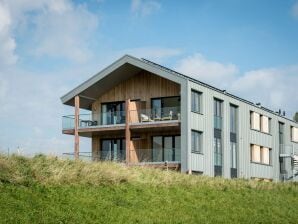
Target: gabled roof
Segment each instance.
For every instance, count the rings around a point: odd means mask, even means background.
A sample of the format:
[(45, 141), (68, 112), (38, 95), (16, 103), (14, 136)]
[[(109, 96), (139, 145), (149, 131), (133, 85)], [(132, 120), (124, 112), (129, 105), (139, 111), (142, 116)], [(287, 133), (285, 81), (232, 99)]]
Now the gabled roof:
[(60, 98), (63, 104), (74, 106), (74, 96), (79, 95), (81, 99), (80, 102), (80, 107), (86, 109), (90, 109), (90, 106), (95, 99), (96, 98), (114, 86), (123, 81), (135, 75), (141, 71), (145, 70), (180, 84), (185, 77), (181, 75), (177, 75), (163, 69), (159, 66), (149, 63), (145, 60), (140, 59), (133, 57), (129, 55), (125, 55), (119, 59), (86, 81)]
[(297, 123), (290, 119), (280, 115), (269, 109), (262, 106), (258, 106), (252, 102), (239, 97), (220, 89), (195, 79), (163, 66), (143, 58), (141, 59), (129, 55), (125, 55), (119, 59), (72, 90), (63, 96), (61, 98), (62, 103), (66, 105), (74, 106), (74, 96), (79, 95), (81, 99), (80, 102), (80, 108), (87, 109), (91, 109), (91, 105), (96, 99), (99, 96), (114, 86), (131, 77), (143, 70), (150, 72), (177, 83), (180, 84), (185, 80), (188, 80), (198, 84), (245, 103), (273, 114), (280, 117), (291, 121)]

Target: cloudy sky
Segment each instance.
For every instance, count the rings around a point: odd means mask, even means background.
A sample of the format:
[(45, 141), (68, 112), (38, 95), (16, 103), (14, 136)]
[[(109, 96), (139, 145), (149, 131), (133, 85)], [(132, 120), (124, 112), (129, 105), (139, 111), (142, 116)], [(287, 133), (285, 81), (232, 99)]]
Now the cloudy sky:
[[(0, 152), (9, 149), (13, 152), (19, 147), (23, 153), (30, 154), (39, 152), (57, 154), (73, 150), (73, 137), (61, 135), (61, 115), (73, 113), (73, 109), (62, 105), (60, 101), (61, 96), (124, 54), (129, 54), (150, 59), (245, 98), (254, 102), (260, 102), (274, 110), (281, 108), (286, 111), (288, 117), (292, 117), (298, 106), (298, 0), (275, 0), (252, 0), (248, 1), (228, 0), (217, 1), (203, 0), (190, 1), (156, 0), (94, 0), (86, 1), (56, 0), (0, 0)], [(84, 138), (81, 149), (89, 152), (90, 141)]]

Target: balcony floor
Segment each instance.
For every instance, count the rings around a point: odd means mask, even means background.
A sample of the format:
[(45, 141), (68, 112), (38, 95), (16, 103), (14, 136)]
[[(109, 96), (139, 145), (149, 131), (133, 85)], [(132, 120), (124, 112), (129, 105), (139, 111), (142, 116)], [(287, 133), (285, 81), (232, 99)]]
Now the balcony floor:
[[(169, 120), (167, 121), (158, 121), (150, 122), (130, 123), (129, 125), (131, 130), (135, 132), (143, 132), (147, 130), (153, 131), (151, 130), (157, 131), (180, 130), (180, 123), (182, 123), (178, 120)], [(125, 124), (117, 124), (113, 125), (102, 125), (94, 126), (80, 127), (78, 131), (79, 131), (79, 135), (85, 137), (92, 137), (93, 134), (100, 134), (104, 133), (105, 135), (117, 133), (121, 133), (121, 132), (125, 131)], [(74, 129), (73, 129), (62, 130), (63, 134), (75, 135), (74, 134)]]

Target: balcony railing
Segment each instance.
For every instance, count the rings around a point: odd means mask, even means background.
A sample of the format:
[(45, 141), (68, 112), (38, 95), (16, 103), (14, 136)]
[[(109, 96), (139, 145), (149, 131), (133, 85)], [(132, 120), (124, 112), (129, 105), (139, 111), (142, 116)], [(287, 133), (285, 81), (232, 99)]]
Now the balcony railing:
[[(88, 152), (80, 152), (79, 155), (79, 159), (86, 161), (106, 161), (121, 162), (125, 162), (126, 152), (125, 150), (109, 151), (108, 151), (103, 150), (96, 153)], [(63, 156), (70, 159), (74, 159), (74, 153), (63, 153)]]
[[(125, 118), (126, 114), (125, 111), (119, 111), (115, 112), (96, 113), (84, 114), (80, 114), (79, 117), (79, 128), (90, 127), (105, 125), (109, 125), (124, 124), (125, 122)], [(63, 130), (70, 129), (74, 129), (74, 124), (75, 124), (74, 120), (75, 116), (73, 115), (69, 115), (67, 116), (63, 116), (62, 119), (62, 128)]]
[(180, 163), (181, 159), (181, 150), (177, 148), (165, 148), (163, 149), (138, 149), (130, 150), (129, 154), (130, 158), (130, 163), (151, 163), (170, 162), (175, 162)]
[(75, 123), (75, 116), (73, 115), (68, 115), (66, 116), (62, 116), (62, 128), (63, 130), (70, 129), (74, 129)]
[[(181, 117), (180, 112), (180, 107), (163, 107), (165, 108), (153, 109), (149, 109), (133, 110), (129, 111), (129, 123), (135, 123), (165, 121), (180, 120)], [(79, 114), (79, 128), (96, 127), (94, 126), (110, 125), (125, 124), (126, 116), (126, 111), (117, 111), (115, 112), (96, 113), (84, 114)], [(65, 130), (70, 129), (74, 129), (75, 119), (75, 115), (62, 116), (62, 129)]]
[(295, 145), (291, 144), (280, 144), (279, 147), (280, 156), (283, 157), (285, 157), (293, 155), (298, 155), (298, 149), (293, 146)]
[[(166, 149), (140, 149), (130, 150), (129, 155), (129, 161), (131, 164), (146, 163), (152, 163), (171, 162), (180, 163), (181, 159), (181, 150), (176, 148), (168, 148)], [(79, 152), (79, 159), (86, 161), (105, 161), (122, 162), (126, 162), (126, 150), (108, 151), (100, 150), (96, 153), (86, 152)], [(74, 159), (74, 153), (63, 153), (63, 156), (70, 159)]]
[(221, 130), (222, 128), (222, 117), (218, 116), (214, 116), (214, 128), (217, 129)]
[(152, 122), (163, 121), (180, 120), (181, 118), (180, 107), (162, 107), (164, 108), (152, 109), (151, 109), (131, 110), (129, 114), (130, 116), (130, 120), (129, 118), (130, 123), (135, 123)]

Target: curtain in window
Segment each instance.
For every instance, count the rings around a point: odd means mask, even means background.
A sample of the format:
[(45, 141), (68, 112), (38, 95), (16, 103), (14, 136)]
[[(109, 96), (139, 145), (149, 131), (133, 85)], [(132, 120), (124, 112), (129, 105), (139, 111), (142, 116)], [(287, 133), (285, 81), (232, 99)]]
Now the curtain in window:
[(261, 119), (261, 131), (267, 133), (269, 133), (269, 118), (266, 116), (262, 116)]
[(256, 145), (252, 145), (251, 148), (251, 160), (254, 162), (259, 162), (257, 163), (261, 162), (260, 153), (260, 146)]

